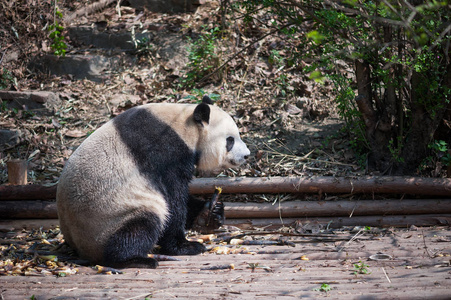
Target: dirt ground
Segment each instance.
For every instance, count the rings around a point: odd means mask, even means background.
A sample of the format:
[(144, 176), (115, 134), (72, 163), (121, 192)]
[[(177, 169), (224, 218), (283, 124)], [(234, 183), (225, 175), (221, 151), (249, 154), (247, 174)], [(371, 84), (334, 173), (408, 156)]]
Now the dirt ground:
[(36, 273), (32, 276), (0, 276), (0, 299), (76, 299), (197, 299), (201, 297), (205, 299), (315, 299), (319, 298), (342, 299), (451, 299), (451, 230), (447, 228), (413, 228), (409, 230), (393, 229), (381, 229), (363, 230), (359, 228), (332, 231), (322, 234), (300, 235), (276, 232), (248, 231), (240, 240), (251, 241), (284, 241), (289, 245), (233, 245), (207, 241), (210, 252), (196, 256), (181, 256), (179, 261), (162, 261), (157, 269), (124, 269), (122, 274), (110, 274), (100, 273), (94, 268), (76, 266), (77, 273), (72, 275), (48, 276)]
[[(51, 52), (48, 39), (41, 31), (30, 28), (23, 33), (28, 38), (17, 41), (14, 34), (7, 31), (6, 53), (2, 65), (16, 78), (8, 84), (6, 89), (25, 91), (33, 90), (54, 92), (61, 102), (49, 112), (5, 109), (0, 109), (0, 129), (17, 131), (18, 143), (2, 151), (0, 158), (0, 182), (6, 182), (7, 176), (5, 164), (11, 158), (29, 159), (29, 182), (48, 185), (56, 183), (65, 161), (79, 144), (92, 132), (112, 117), (133, 106), (150, 102), (196, 102), (205, 94), (215, 95), (217, 104), (231, 114), (237, 122), (244, 140), (249, 146), (254, 155), (247, 165), (235, 171), (227, 170), (223, 175), (231, 176), (322, 175), (334, 175), (341, 176), (365, 174), (365, 165), (358, 163), (346, 135), (340, 131), (344, 123), (339, 120), (333, 100), (333, 89), (329, 83), (317, 84), (296, 68), (287, 69), (286, 77), (279, 77), (280, 68), (286, 63), (284, 57), (280, 58), (280, 66), (267, 61), (271, 51), (283, 44), (279, 36), (270, 36), (258, 42), (259, 48), (236, 55), (241, 48), (267, 31), (264, 27), (249, 31), (246, 24), (238, 20), (228, 30), (229, 36), (216, 45), (216, 50), (221, 62), (229, 61), (227, 68), (221, 69), (221, 76), (212, 78), (192, 90), (179, 85), (187, 71), (187, 51), (190, 41), (218, 21), (218, 3), (213, 1), (203, 5), (194, 13), (171, 15), (137, 11), (126, 6), (122, 7), (120, 17), (114, 5), (65, 23), (65, 40), (68, 46), (66, 60), (74, 56), (102, 55), (117, 62), (111, 68), (102, 71), (100, 80), (76, 80), (73, 75), (50, 75), (37, 72), (26, 64)], [(117, 38), (133, 30), (150, 34), (150, 43), (145, 52), (131, 53), (126, 49), (104, 49), (86, 43), (94, 43), (99, 34), (107, 34)], [(84, 6), (84, 1), (68, 2), (60, 1), (59, 6), (65, 17)], [(97, 36), (84, 43), (76, 40), (81, 35), (70, 34), (80, 27), (93, 29)], [(27, 6), (11, 9), (4, 14), (21, 23), (21, 13), (25, 15)], [(47, 22), (52, 22), (52, 16), (41, 12)], [(38, 9), (45, 11), (50, 9), (43, 4)], [(39, 10), (28, 18), (37, 17)], [(29, 43), (39, 44), (30, 48)]]

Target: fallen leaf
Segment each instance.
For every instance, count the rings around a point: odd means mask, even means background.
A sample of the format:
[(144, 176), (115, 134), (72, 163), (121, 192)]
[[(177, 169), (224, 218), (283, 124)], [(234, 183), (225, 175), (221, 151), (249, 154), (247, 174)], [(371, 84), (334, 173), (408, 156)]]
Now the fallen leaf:
[(65, 136), (75, 138), (80, 138), (86, 136), (86, 133), (80, 130), (74, 129), (76, 130), (67, 130), (69, 131), (65, 132)]

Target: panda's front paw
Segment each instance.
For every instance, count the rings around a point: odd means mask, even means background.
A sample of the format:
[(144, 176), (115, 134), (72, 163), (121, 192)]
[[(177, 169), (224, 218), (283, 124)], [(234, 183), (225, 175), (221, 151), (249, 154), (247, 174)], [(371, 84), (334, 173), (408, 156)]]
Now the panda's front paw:
[(224, 224), (225, 219), (224, 212), (224, 204), (221, 202), (216, 202), (212, 208), (210, 205), (212, 203), (208, 203), (194, 221), (191, 227), (192, 230), (199, 232), (204, 234), (213, 232)]
[(214, 206), (210, 211), (210, 217), (208, 222), (210, 227), (214, 229), (216, 229), (224, 225), (225, 219), (224, 209), (224, 205), (223, 202), (217, 202)]

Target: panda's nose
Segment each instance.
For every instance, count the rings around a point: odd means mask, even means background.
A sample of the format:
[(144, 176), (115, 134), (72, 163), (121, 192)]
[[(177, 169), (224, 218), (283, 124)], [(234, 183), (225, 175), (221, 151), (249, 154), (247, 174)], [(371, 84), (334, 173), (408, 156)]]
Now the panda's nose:
[(243, 154), (243, 158), (244, 160), (248, 160), (250, 154), (250, 150), (245, 146), (245, 152)]

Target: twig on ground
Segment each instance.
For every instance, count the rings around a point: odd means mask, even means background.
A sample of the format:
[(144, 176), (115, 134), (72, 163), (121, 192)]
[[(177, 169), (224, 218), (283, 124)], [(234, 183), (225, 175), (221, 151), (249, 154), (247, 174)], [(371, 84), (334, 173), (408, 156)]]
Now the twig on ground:
[(426, 243), (424, 232), (422, 230), (422, 236), (424, 245), (424, 249), (425, 248), (427, 253), (430, 258), (434, 258), (434, 255), (431, 254), (428, 247)]
[(357, 238), (364, 229), (360, 229), (345, 245), (338, 250), (338, 252), (340, 252), (346, 247), (353, 241), (356, 239), (357, 239)]
[(382, 270), (385, 276), (389, 283), (391, 283), (391, 281), (386, 272), (384, 267), (382, 267)]

